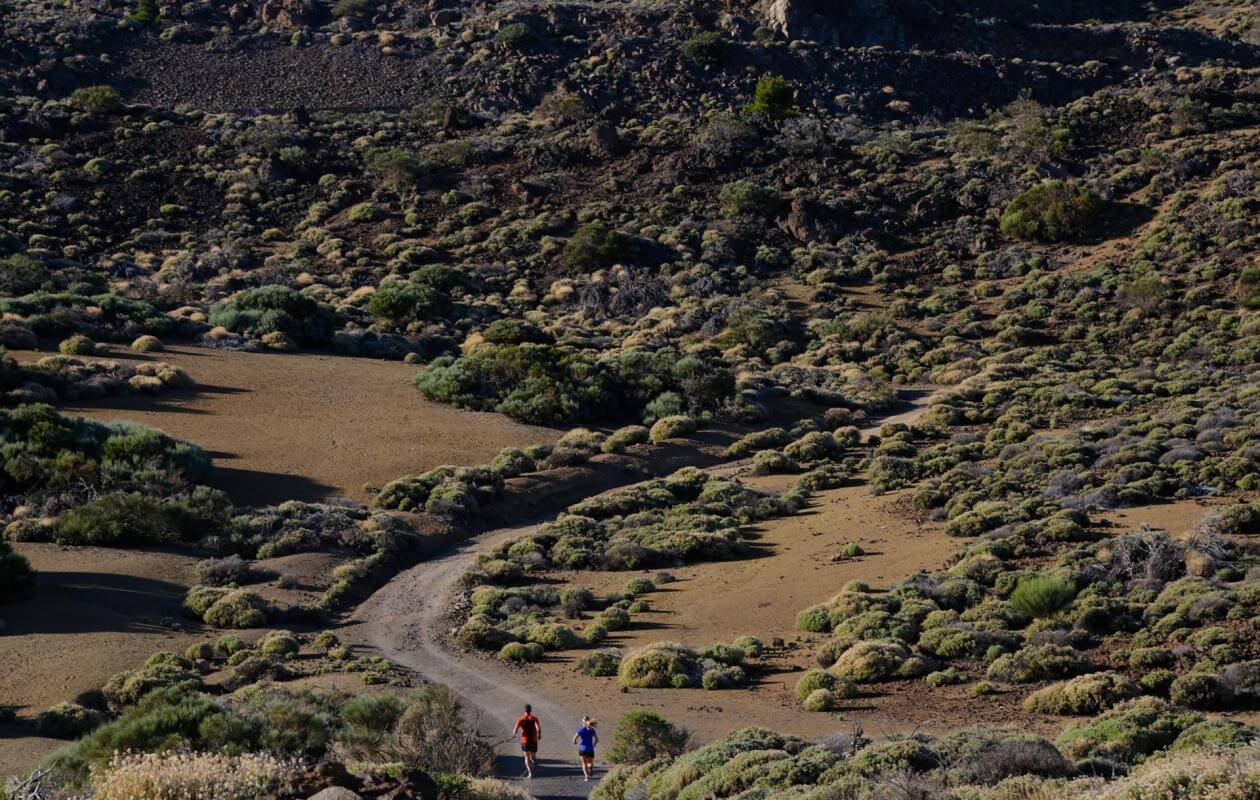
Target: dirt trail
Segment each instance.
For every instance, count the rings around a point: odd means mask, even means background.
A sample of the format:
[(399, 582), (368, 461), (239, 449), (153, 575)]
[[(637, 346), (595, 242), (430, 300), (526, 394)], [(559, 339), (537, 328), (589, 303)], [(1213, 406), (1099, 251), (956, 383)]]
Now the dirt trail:
[[(394, 662), (415, 670), (428, 680), (445, 684), (456, 690), (481, 717), (482, 729), (497, 740), (506, 735), (519, 708), (528, 701), (552, 735), (544, 738), (544, 756), (561, 751), (566, 761), (543, 760), (543, 772), (526, 787), (538, 797), (585, 797), (593, 784), (585, 784), (569, 760), (573, 751), (567, 741), (582, 714), (612, 712), (631, 701), (616, 698), (599, 701), (589, 692), (580, 692), (570, 665), (560, 681), (545, 680), (540, 671), (511, 667), (448, 648), (447, 637), (457, 623), (450, 615), (461, 577), (475, 562), (478, 554), (493, 548), (504, 540), (533, 533), (542, 520), (491, 531), (400, 574), (356, 610), (343, 632), (347, 641), (372, 647)], [(870, 423), (865, 430), (871, 433), (888, 420), (911, 422), (926, 409), (930, 396), (928, 390), (901, 390), (902, 403), (892, 415)], [(500, 743), (502, 777), (519, 777), (519, 751), (511, 741)], [(767, 713), (764, 694), (777, 691), (777, 687), (748, 689), (753, 704), (745, 711), (751, 715)], [(746, 465), (746, 460), (705, 468), (710, 474), (732, 475)], [(715, 722), (727, 729), (745, 720), (745, 713), (735, 713)], [(807, 723), (812, 726), (829, 724), (825, 715), (813, 715)], [(677, 696), (676, 702), (710, 701), (706, 698)], [(705, 739), (716, 732), (702, 726), (695, 731)], [(760, 589), (770, 591), (773, 585), (765, 584)], [(604, 729), (606, 741), (612, 730)]]
[(478, 723), (484, 733), (499, 742), (498, 775), (519, 780), (523, 769), (518, 745), (510, 738), (512, 723), (525, 704), (530, 702), (543, 727), (538, 776), (527, 784), (530, 793), (539, 798), (585, 798), (593, 784), (584, 783), (568, 742), (582, 714), (485, 669), (482, 665), (445, 647), (442, 639), (449, 626), (447, 614), (461, 578), (474, 561), (477, 552), (509, 538), (533, 533), (537, 523), (501, 529), (476, 540), (476, 547), (464, 545), (399, 575), (356, 610), (350, 622), (359, 626), (347, 629), (347, 639), (357, 639), (378, 649), (384, 657), (420, 672), (427, 680), (454, 687), (479, 718)]

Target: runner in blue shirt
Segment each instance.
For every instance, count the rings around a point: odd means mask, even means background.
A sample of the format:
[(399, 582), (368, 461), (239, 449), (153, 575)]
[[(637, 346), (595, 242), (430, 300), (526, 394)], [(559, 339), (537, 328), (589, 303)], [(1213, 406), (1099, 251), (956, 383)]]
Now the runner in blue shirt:
[(595, 757), (595, 748), (599, 741), (595, 722), (588, 717), (584, 717), (581, 726), (577, 730), (573, 738), (573, 744), (577, 746), (585, 781), (590, 781)]

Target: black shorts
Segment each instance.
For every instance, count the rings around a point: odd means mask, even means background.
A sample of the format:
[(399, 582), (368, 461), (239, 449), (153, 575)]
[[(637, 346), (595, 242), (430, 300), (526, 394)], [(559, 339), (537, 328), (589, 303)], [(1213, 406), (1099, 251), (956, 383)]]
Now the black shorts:
[(522, 751), (528, 753), (533, 754), (537, 752), (538, 747), (537, 742), (522, 742), (521, 747)]

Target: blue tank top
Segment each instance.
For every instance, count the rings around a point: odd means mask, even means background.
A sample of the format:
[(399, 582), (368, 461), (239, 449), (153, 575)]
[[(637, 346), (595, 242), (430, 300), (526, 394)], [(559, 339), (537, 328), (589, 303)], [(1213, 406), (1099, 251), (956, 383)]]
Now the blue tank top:
[(595, 729), (583, 726), (578, 728), (576, 732), (579, 742), (579, 750), (586, 751), (594, 751)]

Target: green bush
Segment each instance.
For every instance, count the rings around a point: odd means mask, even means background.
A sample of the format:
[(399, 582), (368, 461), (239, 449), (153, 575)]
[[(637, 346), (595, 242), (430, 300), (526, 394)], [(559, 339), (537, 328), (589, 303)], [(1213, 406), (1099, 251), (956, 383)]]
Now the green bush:
[(93, 355), (96, 351), (97, 345), (92, 339), (85, 335), (81, 334), (75, 334), (60, 342), (58, 349), (62, 355), (76, 356)]
[(76, 109), (90, 114), (109, 114), (121, 108), (121, 98), (118, 92), (111, 87), (102, 85), (98, 85), (76, 89), (70, 96), (70, 105)]
[(640, 764), (663, 758), (673, 758), (683, 753), (691, 738), (687, 731), (673, 725), (655, 711), (636, 709), (622, 715), (614, 729), (612, 745), (609, 752), (609, 760), (616, 764)]
[(699, 680), (699, 655), (693, 650), (679, 643), (661, 642), (648, 645), (622, 659), (619, 670), (619, 678), (622, 686), (630, 688), (667, 688), (676, 687), (680, 684), (675, 678), (682, 678), (689, 682), (681, 685), (692, 685)]
[(204, 612), (203, 619), (206, 624), (221, 628), (250, 628), (262, 626), (267, 621), (269, 606), (262, 598), (255, 593), (244, 589), (238, 589), (229, 592), (218, 599)]
[(693, 36), (683, 43), (682, 48), (683, 55), (692, 63), (702, 66), (715, 66), (725, 63), (730, 53), (730, 43), (719, 33), (712, 31), (704, 31)]
[(795, 114), (795, 91), (789, 82), (780, 75), (766, 75), (759, 79), (756, 85), (753, 101), (745, 107), (747, 112), (773, 120), (781, 120)]
[(536, 642), (521, 643), (517, 642), (510, 642), (499, 649), (498, 657), (504, 661), (515, 662), (534, 662), (540, 660), (544, 654), (545, 650), (543, 646)]
[(1085, 187), (1057, 179), (1045, 181), (1022, 192), (1007, 205), (1001, 216), (1000, 227), (1004, 234), (1017, 239), (1047, 242), (1057, 242), (1075, 236), (1091, 222), (1100, 209), (1099, 197)]
[(635, 253), (630, 239), (617, 231), (599, 222), (590, 222), (579, 227), (566, 243), (560, 254), (560, 264), (569, 272), (587, 272), (633, 260)]
[(103, 720), (102, 714), (74, 703), (64, 703), (39, 713), (35, 719), (35, 730), (42, 736), (61, 739), (78, 739), (100, 725)]
[(641, 425), (631, 425), (618, 429), (610, 434), (604, 442), (601, 449), (605, 453), (623, 453), (631, 446), (648, 442), (650, 437), (648, 428)]
[(1035, 692), (1026, 699), (1024, 705), (1027, 710), (1040, 713), (1060, 715), (1082, 715), (1097, 714), (1123, 701), (1139, 695), (1139, 690), (1132, 680), (1116, 672), (1103, 672), (1079, 676), (1068, 681), (1050, 685)]
[(585, 674), (596, 677), (611, 677), (618, 674), (622, 658), (620, 652), (614, 648), (602, 648), (582, 656), (577, 663), (577, 670)]
[(500, 27), (495, 36), (495, 42), (512, 49), (524, 49), (537, 41), (537, 34), (525, 23), (517, 22), (507, 24)]
[(132, 19), (143, 24), (152, 25), (158, 21), (159, 15), (159, 9), (157, 0), (137, 0), (134, 10), (129, 16)]
[(1239, 274), (1236, 286), (1236, 291), (1239, 305), (1245, 308), (1252, 309), (1260, 308), (1260, 265), (1245, 266)]
[(781, 202), (779, 192), (771, 187), (764, 187), (744, 180), (737, 180), (724, 185), (718, 192), (718, 199), (722, 203), (724, 212), (730, 215), (765, 215), (772, 214)]
[(1027, 683), (1071, 677), (1087, 671), (1091, 665), (1087, 657), (1073, 648), (1062, 645), (1048, 643), (1025, 648), (1014, 653), (1001, 656), (990, 664), (987, 674), (989, 680), (1011, 683)]
[(1053, 575), (1041, 575), (1022, 579), (1009, 599), (1010, 604), (1034, 619), (1050, 616), (1068, 605), (1076, 597), (1076, 588), (1074, 583), (1068, 579)]
[(1197, 709), (1208, 709), (1226, 707), (1233, 699), (1233, 690), (1219, 675), (1203, 672), (1191, 672), (1176, 678), (1169, 687), (1169, 698), (1174, 704)]
[(697, 427), (695, 420), (687, 415), (674, 415), (657, 420), (650, 429), (651, 442), (658, 443), (671, 439), (683, 437), (696, 431)]
[(924, 675), (933, 669), (931, 663), (921, 657), (913, 656), (902, 642), (892, 640), (860, 641), (846, 649), (829, 669), (832, 674), (858, 683), (879, 682), (900, 678), (910, 678)]
[(1182, 732), (1203, 720), (1203, 715), (1196, 712), (1178, 709), (1157, 698), (1142, 697), (1122, 703), (1090, 720), (1070, 726), (1058, 738), (1057, 743), (1066, 755), (1073, 758), (1099, 757), (1126, 763), (1131, 763), (1172, 744)]

